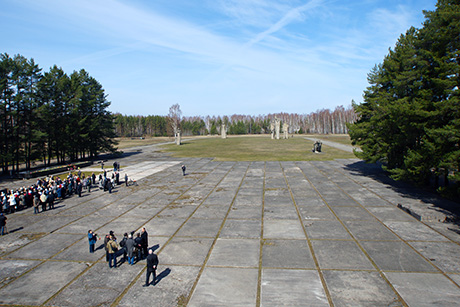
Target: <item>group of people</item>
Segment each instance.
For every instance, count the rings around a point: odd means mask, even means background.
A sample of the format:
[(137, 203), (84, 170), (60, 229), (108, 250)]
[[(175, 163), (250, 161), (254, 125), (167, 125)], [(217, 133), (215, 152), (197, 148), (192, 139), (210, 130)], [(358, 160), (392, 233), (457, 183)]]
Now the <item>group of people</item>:
[[(153, 250), (148, 248), (148, 234), (144, 226), (139, 233), (137, 233), (135, 238), (133, 238), (134, 232), (124, 234), (123, 238), (119, 243), (113, 231), (110, 231), (109, 234), (105, 235), (104, 242), (104, 247), (106, 254), (106, 260), (109, 264), (109, 268), (117, 268), (117, 256), (123, 254), (123, 262), (127, 261), (129, 265), (134, 265), (135, 261), (138, 262), (143, 259), (146, 259), (147, 265), (147, 273), (145, 287), (149, 286), (150, 284), (149, 280), (151, 275), (153, 275), (153, 285), (155, 285), (156, 277), (156, 269), (158, 265), (158, 259), (157, 255), (153, 253)], [(95, 244), (100, 238), (91, 230), (88, 231), (89, 249), (90, 254), (95, 252)]]
[[(62, 200), (75, 194), (81, 197), (84, 189), (90, 192), (94, 184), (98, 184), (100, 189), (111, 192), (114, 187), (120, 184), (120, 175), (118, 171), (112, 174), (111, 178), (107, 176), (107, 172), (105, 171), (97, 177), (93, 172), (91, 176), (83, 176), (80, 169), (76, 175), (70, 172), (66, 179), (62, 179), (58, 176), (54, 176), (38, 179), (35, 184), (28, 187), (24, 186), (16, 190), (8, 189), (0, 192), (0, 213), (8, 214), (34, 206), (34, 214), (36, 214), (47, 210), (54, 209), (55, 200)], [(128, 177), (125, 173), (125, 181), (127, 185)]]

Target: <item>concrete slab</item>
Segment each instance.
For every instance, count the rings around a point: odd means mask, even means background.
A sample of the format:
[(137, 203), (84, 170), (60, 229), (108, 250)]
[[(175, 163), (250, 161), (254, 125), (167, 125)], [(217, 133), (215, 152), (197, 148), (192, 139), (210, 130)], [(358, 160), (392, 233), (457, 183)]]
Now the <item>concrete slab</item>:
[(178, 232), (175, 236), (191, 236), (206, 237), (215, 238), (221, 226), (222, 222), (221, 220), (209, 219), (197, 219), (191, 218), (186, 222)]
[(304, 220), (316, 220), (320, 219), (333, 220), (337, 220), (337, 219), (328, 206), (327, 206), (323, 204), (322, 205), (312, 206), (298, 206), (300, 214)]
[(381, 223), (376, 220), (350, 220), (348, 221), (344, 221), (344, 225), (348, 228), (354, 237), (359, 240), (390, 240), (397, 241), (400, 239)]
[(44, 218), (43, 218), (39, 221), (38, 222), (31, 225), (26, 229), (20, 230), (20, 232), (24, 232), (31, 233), (35, 232), (40, 233), (44, 232), (49, 233), (53, 232), (57, 230), (62, 227), (71, 223), (75, 220), (75, 216), (48, 216)]
[(256, 239), (261, 237), (261, 220), (233, 220), (227, 219), (222, 229), (220, 234), (220, 238), (252, 238)]
[(257, 290), (258, 270), (249, 268), (228, 268), (206, 267), (187, 306), (255, 306), (257, 298)]
[(218, 266), (241, 267), (259, 267), (260, 240), (250, 239), (218, 239), (213, 248), (209, 259), (207, 263), (208, 266)]
[[(123, 216), (123, 215), (116, 218), (110, 222), (95, 230), (100, 235), (104, 234), (108, 234), (110, 231), (114, 231), (116, 237), (121, 240), (124, 233), (128, 233), (134, 231), (136, 231), (142, 227), (146, 225), (146, 223), (151, 217), (146, 216), (142, 217), (137, 217)], [(152, 228), (146, 228), (148, 232)]]
[(362, 251), (361, 251), (356, 243), (352, 241), (320, 240), (312, 240), (313, 249), (318, 260), (321, 269), (334, 269), (341, 270), (345, 269), (350, 270), (375, 270), (372, 264)]
[(268, 220), (264, 221), (264, 238), (269, 239), (305, 239), (305, 234), (302, 228), (303, 227), (297, 218), (297, 220), (282, 220), (278, 219), (276, 220)]
[(324, 271), (323, 273), (328, 288), (331, 295), (334, 306), (400, 306), (402, 305), (394, 291), (391, 288), (377, 272), (355, 271)]
[(140, 276), (135, 283), (122, 298), (117, 306), (126, 307), (151, 306), (157, 306), (161, 307), (166, 306), (184, 306), (186, 303), (190, 292), (198, 274), (200, 269), (199, 267), (181, 266), (173, 266), (171, 265), (165, 266), (160, 263), (157, 273), (157, 283), (155, 286), (145, 287), (141, 287), (145, 282), (145, 273), (140, 275)]
[(228, 211), (228, 207), (224, 206), (209, 205), (201, 204), (195, 212), (192, 217), (194, 218), (213, 219), (218, 219), (222, 220), (226, 215)]
[(310, 239), (340, 239), (351, 240), (352, 238), (346, 230), (338, 220), (305, 220), (304, 224), (307, 234)]
[(387, 278), (409, 306), (457, 306), (460, 301), (460, 288), (453, 283), (441, 274), (418, 273), (385, 272)]
[(307, 270), (293, 270), (271, 269), (262, 269), (261, 294), (261, 306), (329, 306), (328, 300), (324, 291), (318, 272)]
[(57, 230), (56, 229), (56, 233), (61, 233), (84, 234), (88, 234), (88, 230), (95, 230), (101, 227), (115, 218), (112, 216), (102, 216), (90, 215), (79, 219)]
[(114, 302), (127, 286), (133, 278), (140, 273), (144, 266), (140, 264), (132, 266), (127, 264), (115, 269), (108, 269), (106, 262), (102, 263), (97, 263), (93, 266), (50, 301), (44, 305), (47, 306), (107, 306)]
[(230, 211), (228, 217), (228, 219), (261, 219), (262, 215), (262, 206), (244, 206), (240, 205), (242, 206), (233, 206)]
[(337, 216), (337, 217), (343, 221), (350, 220), (364, 220), (375, 221), (375, 218), (364, 209), (362, 207), (356, 206), (349, 207), (345, 206), (340, 206), (338, 207), (333, 207), (332, 209)]
[(316, 266), (306, 240), (263, 240), (262, 261), (262, 266), (265, 268), (291, 268), (314, 269)]
[(264, 219), (298, 219), (298, 216), (296, 208), (291, 204), (289, 205), (270, 205), (266, 204), (264, 207)]
[(161, 252), (158, 256), (162, 264), (175, 265), (195, 265), (199, 266), (203, 264), (207, 256), (212, 244), (214, 240), (206, 238), (191, 238), (175, 237), (163, 248)]
[(150, 235), (159, 236), (170, 236), (174, 234), (181, 225), (185, 222), (185, 218), (173, 218), (169, 217), (165, 218), (156, 217), (151, 220), (145, 224), (145, 226)]
[(77, 240), (81, 239), (83, 235), (73, 234), (56, 234), (47, 235), (13, 252), (6, 256), (6, 258), (11, 259), (47, 259), (53, 256), (59, 252), (63, 250), (68, 246)]
[(434, 272), (439, 272), (433, 265), (418, 254), (409, 246), (402, 242), (380, 241), (382, 242), (370, 241), (362, 241), (361, 244), (367, 253), (381, 270), (386, 271), (391, 271)]
[(105, 257), (105, 252), (103, 244), (103, 238), (96, 243), (95, 248), (95, 253), (89, 253), (89, 243), (86, 236), (82, 239), (77, 241), (71, 246), (66, 248), (51, 258), (55, 260), (74, 261), (82, 261), (92, 263), (97, 261), (103, 257)]
[(408, 242), (413, 247), (442, 271), (448, 273), (460, 273), (460, 263), (459, 259), (460, 251), (460, 246), (454, 243), (450, 242)]
[(39, 265), (43, 261), (21, 260), (0, 260), (0, 287), (2, 287), (23, 274), (27, 271)]
[(386, 222), (392, 221), (409, 222), (414, 222), (415, 218), (412, 215), (408, 214), (400, 214), (402, 210), (396, 207), (395, 207), (387, 205), (386, 206), (376, 207), (366, 207), (367, 211), (368, 210), (380, 220)]
[(460, 286), (460, 274), (448, 274), (449, 277), (456, 283), (457, 283), (458, 286)]
[(403, 222), (389, 221), (385, 222), (385, 226), (386, 225), (403, 239), (409, 241), (419, 241), (448, 242), (449, 239), (441, 235), (437, 232), (425, 225), (415, 220), (411, 222)]
[(21, 305), (40, 305), (44, 303), (56, 293), (60, 290), (62, 286), (68, 283), (87, 268), (87, 265), (83, 263), (67, 262), (61, 262), (47, 261), (33, 270), (13, 281), (3, 288), (0, 289), (0, 304)]

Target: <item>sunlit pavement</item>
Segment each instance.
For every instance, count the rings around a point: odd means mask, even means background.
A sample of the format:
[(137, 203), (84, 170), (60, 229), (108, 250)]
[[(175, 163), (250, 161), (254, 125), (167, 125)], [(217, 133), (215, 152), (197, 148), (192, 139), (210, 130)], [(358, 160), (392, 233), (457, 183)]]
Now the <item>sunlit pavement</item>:
[[(85, 190), (81, 198), (74, 196), (56, 204), (56, 209), (36, 215), (29, 209), (8, 216), (8, 234), (0, 238), (0, 305), (83, 306), (281, 306), (344, 306), (456, 306), (460, 300), (460, 235), (448, 226), (437, 221), (439, 212), (430, 219), (430, 204), (425, 203), (426, 194), (394, 183), (386, 179), (371, 165), (367, 165), (358, 160), (340, 160), (325, 162), (214, 162), (210, 159), (175, 159), (147, 150), (117, 160), (122, 164), (121, 181), (126, 171), (138, 184), (126, 187), (123, 182), (110, 193), (94, 188), (90, 194)], [(99, 240), (95, 254), (89, 254), (87, 232), (90, 228), (101, 236), (113, 229), (120, 242), (124, 232), (139, 231), (144, 225), (149, 235), (149, 245), (159, 256), (158, 280), (155, 286), (145, 287), (145, 260), (131, 266), (119, 260), (119, 267), (111, 270), (105, 260), (105, 252)], [(398, 208), (398, 204), (420, 209), (421, 215), (418, 219)], [(182, 175), (181, 164), (187, 165), (186, 176)]]

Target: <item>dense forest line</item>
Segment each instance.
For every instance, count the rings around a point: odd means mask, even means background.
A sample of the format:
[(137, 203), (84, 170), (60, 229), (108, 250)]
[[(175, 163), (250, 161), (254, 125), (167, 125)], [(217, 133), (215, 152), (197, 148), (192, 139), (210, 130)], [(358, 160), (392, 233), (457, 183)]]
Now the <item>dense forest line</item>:
[(3, 173), (18, 171), (24, 162), (26, 168), (30, 168), (36, 160), (42, 161), (48, 166), (53, 159), (58, 163), (97, 156), (99, 152), (113, 150), (114, 127), (112, 114), (107, 110), (110, 104), (100, 83), (88, 74), (85, 70), (75, 71), (69, 76), (62, 69), (55, 66), (50, 68), (49, 72), (43, 73), (33, 59), (28, 59), (20, 55), (10, 56), (5, 53), (0, 55), (0, 166)]
[(370, 85), (365, 92), (363, 104), (354, 105), (359, 118), (355, 124), (350, 125), (350, 135), (354, 143), (360, 146), (363, 151), (357, 155), (366, 161), (373, 162), (380, 161), (395, 179), (405, 179), (425, 185), (430, 182), (436, 186), (441, 186), (440, 190), (456, 194), (457, 200), (460, 193), (460, 63), (460, 4), (458, 0), (439, 0), (434, 11), (424, 12), (425, 20), (421, 29), (411, 28), (399, 38), (394, 49), (369, 74), (368, 79)]
[[(228, 134), (270, 134), (270, 123), (276, 118), (289, 125), (289, 133), (295, 133), (344, 134), (348, 133), (347, 124), (354, 122), (357, 118), (354, 110), (352, 106), (347, 107), (339, 106), (332, 111), (327, 109), (320, 110), (306, 115), (282, 113), (255, 116), (245, 115), (217, 116), (208, 116), (178, 117), (179, 124), (177, 128), (181, 130), (182, 135), (205, 135), (210, 134), (215, 135), (221, 133), (222, 124), (226, 125)], [(174, 135), (170, 123), (172, 115), (164, 116), (130, 116), (119, 114), (115, 114), (115, 129), (117, 136), (124, 137), (157, 136), (161, 136)]]

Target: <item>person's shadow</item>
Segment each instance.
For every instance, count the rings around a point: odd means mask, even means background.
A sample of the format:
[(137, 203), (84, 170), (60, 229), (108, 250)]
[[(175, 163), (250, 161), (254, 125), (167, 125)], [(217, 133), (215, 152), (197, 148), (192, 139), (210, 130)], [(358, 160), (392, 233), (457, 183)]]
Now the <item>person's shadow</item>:
[(161, 272), (161, 273), (157, 275), (157, 277), (155, 281), (155, 284), (157, 284), (164, 278), (170, 274), (171, 270), (170, 268), (166, 268), (166, 269)]
[(151, 247), (150, 248), (153, 252), (159, 248), (160, 247), (159, 244), (157, 244)]

